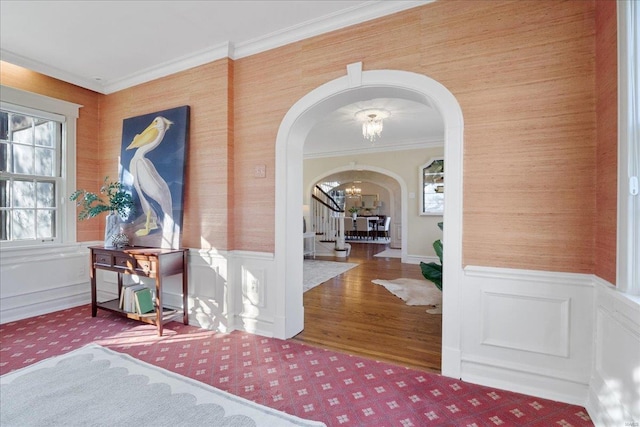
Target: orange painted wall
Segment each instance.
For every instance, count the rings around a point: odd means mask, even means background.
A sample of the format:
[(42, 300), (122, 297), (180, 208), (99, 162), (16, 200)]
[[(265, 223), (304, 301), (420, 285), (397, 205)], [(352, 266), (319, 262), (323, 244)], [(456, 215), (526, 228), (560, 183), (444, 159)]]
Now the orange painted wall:
[(184, 214), (182, 246), (196, 248), (215, 248), (219, 250), (233, 249), (232, 234), (227, 231), (233, 229), (233, 154), (231, 97), (232, 65), (230, 60), (224, 59), (114, 93), (105, 97), (102, 107), (100, 139), (105, 148), (100, 167), (101, 175), (117, 176), (122, 140), (122, 124), (124, 119), (184, 105), (190, 105), (190, 122), (185, 183)]
[(465, 122), (464, 153), (463, 262), (467, 264), (555, 271), (590, 272), (593, 267), (593, 221), (595, 202), (594, 194), (584, 190), (593, 187), (595, 128), (593, 41), (593, 2), (515, 1), (511, 2), (466, 2), (443, 5), (440, 17), (430, 16), (425, 28), (431, 28), (431, 18), (441, 22), (437, 37), (430, 37), (430, 45), (425, 51), (425, 61), (439, 70), (433, 75), (453, 92), (461, 104)]
[(616, 236), (617, 214), (617, 143), (618, 139), (617, 124), (618, 111), (617, 106), (617, 17), (616, 2), (608, 1), (596, 1), (596, 79), (597, 101), (596, 107), (597, 115), (596, 186), (596, 199), (597, 203), (596, 216), (595, 251), (595, 274), (613, 284), (616, 284)]
[[(609, 159), (602, 160), (595, 154), (602, 146), (597, 136), (596, 111), (596, 1), (517, 0), (501, 1), (444, 0), (234, 61), (222, 60), (103, 97), (93, 93), (99, 114), (99, 172), (92, 179), (116, 173), (123, 118), (181, 105), (191, 105), (191, 133), (185, 206), (184, 246), (271, 252), (274, 248), (275, 200), (275, 138), (282, 118), (296, 101), (323, 83), (345, 75), (347, 64), (362, 61), (365, 69), (398, 69), (425, 74), (444, 84), (459, 100), (465, 119), (463, 256), (465, 264), (586, 273), (595, 272), (595, 242), (611, 241), (616, 235), (596, 210), (596, 166), (615, 170)], [(266, 178), (254, 178), (254, 166), (266, 165)], [(612, 38), (610, 24), (598, 28), (605, 38)], [(615, 254), (603, 253), (602, 266), (615, 260)], [(597, 111), (606, 111), (614, 100), (604, 100)], [(607, 180), (598, 194), (610, 191)]]
[[(78, 188), (84, 188), (94, 192), (99, 190), (102, 179), (96, 172), (102, 158), (99, 138), (100, 102), (104, 96), (95, 92), (16, 66), (12, 64), (0, 61), (0, 84), (82, 105), (77, 123), (77, 143), (76, 182)], [(78, 241), (98, 240), (102, 238), (104, 231), (104, 226), (97, 221), (83, 221), (78, 223), (77, 230), (77, 237)]]
[[(594, 1), (517, 0), (495, 2), (453, 0), (441, 1), (236, 61), (236, 134), (236, 188), (246, 189), (248, 193), (237, 193), (237, 215), (241, 223), (237, 242), (239, 249), (273, 250), (273, 175), (259, 181), (251, 176), (251, 166), (264, 161), (269, 172), (274, 168), (274, 142), (279, 123), (289, 107), (309, 91), (330, 80), (345, 75), (348, 63), (363, 61), (363, 69), (400, 69), (425, 74), (444, 84), (459, 100), (465, 119), (463, 256), (465, 264), (558, 271), (593, 272), (595, 208), (594, 180), (596, 118), (595, 114)], [(260, 225), (251, 219), (260, 216)]]

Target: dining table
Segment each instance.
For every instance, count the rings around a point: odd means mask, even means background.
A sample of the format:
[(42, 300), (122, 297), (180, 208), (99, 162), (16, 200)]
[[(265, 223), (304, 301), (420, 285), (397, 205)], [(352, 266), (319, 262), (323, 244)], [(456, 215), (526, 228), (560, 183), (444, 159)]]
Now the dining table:
[[(361, 216), (357, 216), (367, 219), (367, 230), (366, 239), (373, 238), (378, 238), (378, 225), (380, 224), (381, 216)], [(384, 221), (384, 218), (381, 219)]]

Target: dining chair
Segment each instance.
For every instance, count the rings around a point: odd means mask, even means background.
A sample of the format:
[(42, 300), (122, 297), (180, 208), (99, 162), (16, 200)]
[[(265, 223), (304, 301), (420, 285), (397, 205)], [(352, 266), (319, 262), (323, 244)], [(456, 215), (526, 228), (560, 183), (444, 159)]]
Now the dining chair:
[(372, 228), (369, 221), (366, 217), (357, 217), (356, 220), (356, 232), (358, 236), (358, 237), (367, 239), (370, 237)]
[(390, 238), (390, 227), (391, 217), (389, 216), (387, 216), (384, 221), (384, 224), (381, 231), (382, 231), (384, 237), (386, 238)]
[(353, 237), (356, 233), (355, 223), (352, 217), (343, 217), (343, 220), (345, 237)]

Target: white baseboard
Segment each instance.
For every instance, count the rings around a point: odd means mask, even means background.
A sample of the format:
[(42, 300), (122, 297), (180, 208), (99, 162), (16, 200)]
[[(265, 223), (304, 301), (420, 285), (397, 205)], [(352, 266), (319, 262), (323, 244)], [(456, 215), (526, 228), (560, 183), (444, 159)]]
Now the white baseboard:
[(588, 387), (582, 379), (568, 378), (561, 372), (546, 371), (528, 366), (519, 366), (513, 363), (506, 363), (501, 360), (483, 360), (479, 358), (463, 357), (462, 362), (463, 380), (473, 383), (507, 390), (547, 399), (583, 406), (586, 400)]
[(443, 346), (442, 348), (441, 363), (441, 374), (448, 377), (452, 378), (461, 379), (461, 372), (460, 368), (461, 364), (461, 353), (459, 348), (451, 348)]
[(440, 264), (439, 258), (432, 256), (411, 255), (407, 255), (405, 259), (402, 260), (403, 263), (410, 264), (420, 264), (420, 262), (431, 263), (429, 262), (434, 262), (438, 264)]

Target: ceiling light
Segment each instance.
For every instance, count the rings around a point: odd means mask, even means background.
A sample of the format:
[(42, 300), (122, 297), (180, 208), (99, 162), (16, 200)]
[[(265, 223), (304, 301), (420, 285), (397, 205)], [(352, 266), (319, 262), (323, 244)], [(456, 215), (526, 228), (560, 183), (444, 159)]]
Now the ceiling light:
[(371, 142), (374, 142), (376, 138), (379, 138), (383, 129), (383, 119), (387, 118), (391, 115), (389, 111), (382, 109), (365, 109), (357, 112), (355, 115), (358, 120), (362, 122), (362, 127), (363, 137)]
[(350, 188), (346, 188), (345, 191), (346, 195), (349, 196), (359, 196), (361, 193), (361, 188), (358, 188), (352, 185)]

